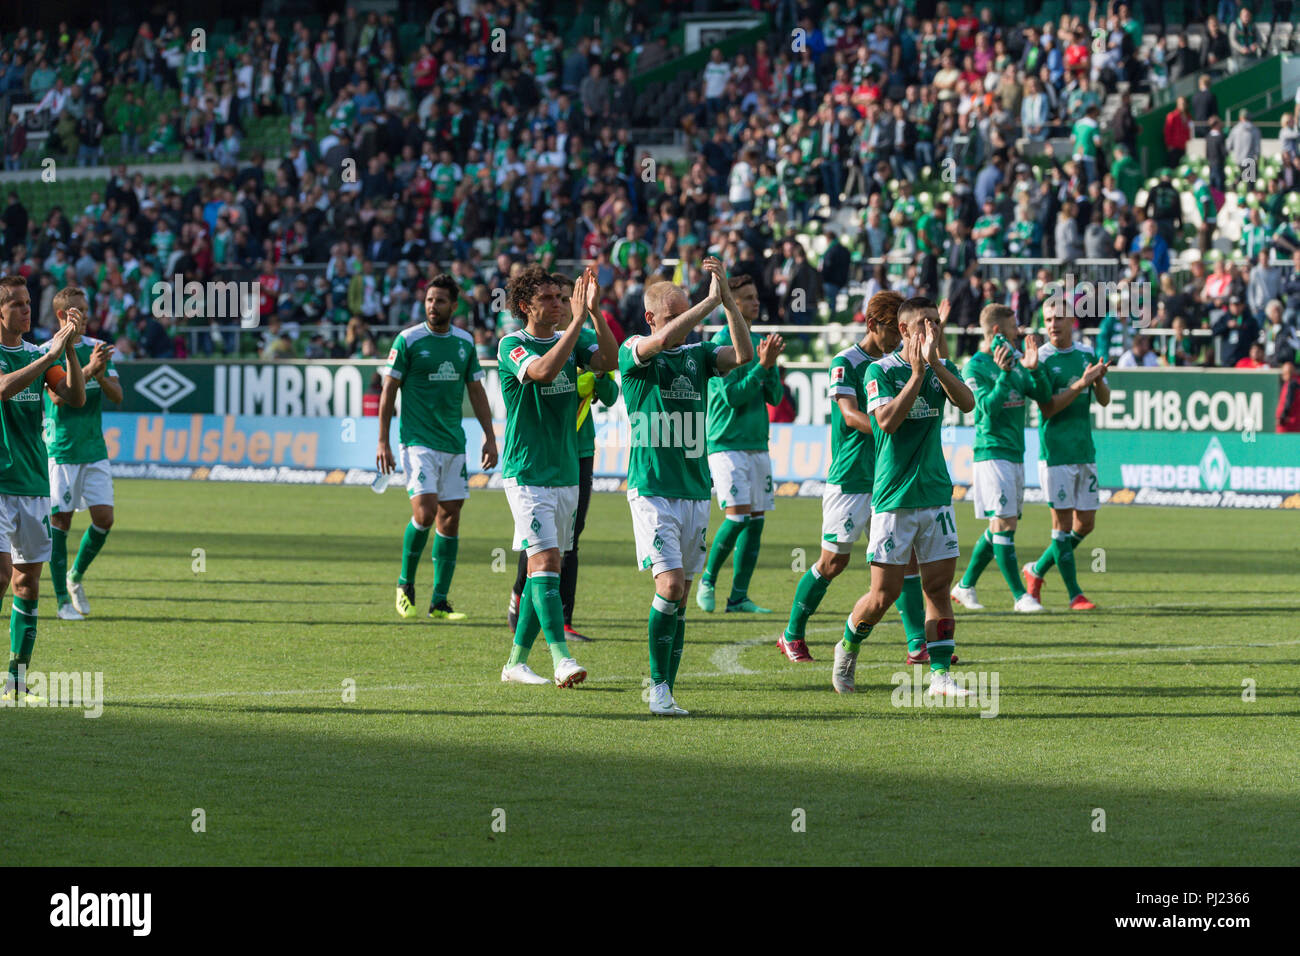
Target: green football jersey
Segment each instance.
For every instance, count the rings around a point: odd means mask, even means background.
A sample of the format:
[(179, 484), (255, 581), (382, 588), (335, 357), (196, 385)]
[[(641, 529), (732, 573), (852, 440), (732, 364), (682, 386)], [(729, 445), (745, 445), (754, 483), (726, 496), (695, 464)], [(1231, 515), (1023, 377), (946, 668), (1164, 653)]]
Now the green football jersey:
[[(1092, 436), (1091, 405), (1093, 390), (1091, 386), (1086, 392), (1076, 397), (1072, 403), (1050, 418), (1043, 417), (1039, 427), (1040, 441), (1040, 454), (1049, 466), (1084, 463), (1095, 463), (1095, 448)], [(1048, 342), (1039, 348), (1039, 362), (1045, 373), (1043, 400), (1061, 392), (1082, 376), (1087, 366), (1096, 362), (1094, 352), (1084, 343), (1075, 343), (1071, 348), (1059, 350)]]
[[(102, 426), (102, 391), (99, 382), (88, 376), (85, 381), (86, 401), (80, 409), (54, 403), (47, 390), (44, 397), (47, 419), (48, 457), (60, 464), (76, 464), (100, 461), (108, 457)], [(100, 340), (83, 335), (74, 348), (84, 370), (93, 350)], [(115, 379), (119, 376), (110, 358), (104, 374)], [(59, 364), (66, 372), (66, 356)]]
[(1074, 123), (1071, 134), (1075, 147), (1075, 152), (1077, 156), (1096, 158), (1101, 138), (1098, 125), (1096, 122), (1085, 116)]
[(866, 373), (870, 365), (877, 360), (856, 344), (836, 354), (829, 366), (831, 409), (831, 448), (832, 458), (826, 482), (839, 486), (844, 494), (863, 494), (872, 492), (875, 463), (875, 444), (872, 434), (859, 431), (844, 420), (837, 399), (841, 397), (853, 397), (864, 414), (867, 408), (866, 387)]
[(384, 373), (398, 382), (401, 390), (400, 442), (404, 445), (424, 447), (454, 454), (464, 454), (466, 439), (462, 422), (464, 390), (468, 382), (484, 379), (472, 335), (452, 325), (446, 333), (434, 333), (426, 322), (399, 332), (390, 351)]
[(1006, 372), (996, 364), (991, 352), (979, 351), (969, 359), (963, 371), (963, 378), (976, 398), (974, 461), (1001, 460), (1023, 462), (1025, 450), (1024, 436), (1026, 399), (1038, 398), (1042, 391), (1038, 369), (1031, 373), (1017, 362)]
[[(736, 368), (726, 375), (712, 378), (708, 382), (707, 423), (708, 452), (736, 450), (756, 451), (769, 449), (769, 421), (767, 404), (778, 405), (784, 396), (779, 368), (765, 369), (756, 358), (749, 363)], [(723, 328), (711, 339), (712, 343), (719, 347), (730, 346), (731, 340), (729, 329)], [(756, 354), (761, 335), (751, 331), (750, 335)]]
[(636, 495), (708, 501), (711, 496), (711, 478), (705, 448), (707, 387), (710, 378), (721, 374), (717, 365), (718, 344), (703, 341), (665, 350), (643, 363), (636, 356), (635, 345), (643, 336), (631, 336), (620, 346), (619, 361), (623, 394), (631, 431), (627, 488)]
[(553, 381), (545, 385), (526, 378), (526, 368), (557, 344), (562, 336), (558, 331), (548, 339), (535, 338), (522, 329), (503, 337), (499, 345), (499, 378), (507, 416), (504, 448), (501, 460), (503, 479), (515, 479), (518, 485), (552, 487), (576, 486), (579, 481), (576, 417), (579, 401), (577, 390), (578, 369), (587, 367), (591, 357), (599, 348), (594, 330), (584, 327), (572, 352)]
[[(888, 511), (951, 505), (952, 485), (943, 451), (941, 436), (943, 410), (947, 397), (935, 371), (927, 366), (920, 391), (906, 418), (891, 435), (876, 427), (875, 440), (876, 451), (872, 511)], [(889, 402), (902, 391), (912, 374), (911, 365), (903, 358), (901, 349), (870, 365), (866, 374), (867, 411), (871, 412)], [(943, 359), (944, 366), (956, 376), (960, 373), (951, 361)]]
[[(3, 429), (3, 439), (8, 461), (0, 472), (0, 494), (43, 497), (49, 497), (48, 460), (43, 431), (44, 407), (44, 384), (51, 379), (52, 368), (21, 392), (0, 403), (0, 425)], [(36, 361), (46, 349), (24, 341), (17, 347), (0, 346), (0, 375), (18, 371)]]
[[(618, 384), (610, 373), (594, 373), (595, 377), (593, 395), (593, 402), (598, 400), (607, 407), (612, 407), (620, 395)], [(594, 457), (595, 449), (595, 427), (592, 414), (588, 413), (577, 428), (578, 438), (578, 455), (579, 459)]]

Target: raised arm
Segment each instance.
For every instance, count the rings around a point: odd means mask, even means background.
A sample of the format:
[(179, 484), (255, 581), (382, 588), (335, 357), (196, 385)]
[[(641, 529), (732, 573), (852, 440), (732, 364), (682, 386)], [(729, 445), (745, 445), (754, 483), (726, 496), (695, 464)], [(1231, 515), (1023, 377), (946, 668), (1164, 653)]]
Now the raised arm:
[[(593, 371), (608, 372), (616, 370), (618, 366), (618, 344), (603, 315), (599, 308), (599, 287), (595, 272), (589, 268), (584, 272), (583, 278), (587, 280), (585, 300), (586, 311), (591, 317), (597, 335), (598, 349), (588, 364)], [(575, 315), (574, 320), (576, 324), (580, 319)]]
[(540, 384), (550, 384), (558, 376), (574, 350), (583, 326), (582, 318), (585, 313), (588, 275), (584, 273), (575, 283), (571, 299), (571, 308), (574, 319), (564, 331), (556, 345), (543, 355), (528, 364), (524, 372), (525, 377)]
[(47, 351), (33, 362), (17, 371), (0, 375), (0, 400), (8, 400), (25, 390), (31, 383), (44, 376), (47, 371), (59, 361), (64, 351), (64, 347), (70, 336), (73, 323), (63, 325), (55, 334)]
[(705, 260), (705, 269), (712, 274), (711, 284), (718, 287), (727, 322), (732, 345), (719, 348), (717, 355), (718, 368), (724, 375), (734, 368), (748, 364), (754, 357), (753, 343), (750, 337), (748, 326), (729, 286), (728, 278), (720, 260), (712, 257)]
[(923, 349), (926, 361), (936, 374), (942, 388), (950, 401), (962, 412), (971, 412), (975, 406), (975, 398), (968, 386), (954, 373), (949, 369), (939, 352), (939, 342), (941, 333), (936, 322), (927, 318)]
[(907, 417), (912, 408), (924, 382), (925, 363), (920, 339), (914, 336), (906, 339), (903, 348), (903, 357), (911, 365), (911, 376), (900, 392), (883, 404), (875, 407), (871, 413), (881, 430), (893, 434)]

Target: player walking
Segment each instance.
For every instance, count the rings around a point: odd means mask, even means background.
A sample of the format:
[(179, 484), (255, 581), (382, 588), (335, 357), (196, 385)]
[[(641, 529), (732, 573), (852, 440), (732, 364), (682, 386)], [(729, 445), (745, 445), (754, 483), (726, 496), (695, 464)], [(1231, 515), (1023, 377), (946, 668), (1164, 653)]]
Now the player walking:
[[(43, 435), (43, 389), (49, 389), (70, 407), (80, 407), (85, 401), (83, 370), (75, 349), (65, 348), (84, 332), (84, 313), (75, 308), (68, 309), (68, 319), (45, 346), (34, 346), (21, 338), (31, 327), (31, 300), (23, 277), (0, 277), (0, 428), (3, 432), (3, 458), (0, 462), (0, 599), (12, 580), (14, 593), (10, 625), (10, 660), (2, 700), (37, 704), (43, 699), (27, 690), (26, 677), (35, 643), (41, 566), (51, 557), (50, 490), (48, 460)], [(66, 371), (57, 362), (66, 355)]]
[[(734, 550), (732, 587), (725, 612), (772, 613), (748, 599), (748, 586), (758, 560), (766, 514), (774, 507), (772, 465), (768, 449), (770, 424), (766, 405), (781, 403), (783, 392), (777, 361), (785, 345), (781, 335), (762, 337), (750, 331), (751, 345), (756, 349), (759, 361), (736, 369), (724, 377), (710, 378), (708, 385), (707, 433), (708, 461), (717, 500), (726, 515), (715, 536), (695, 594), (699, 608), (709, 613), (715, 609), (714, 584), (724, 563)], [(760, 303), (752, 277), (743, 275), (728, 279), (731, 294), (749, 327), (759, 318)], [(719, 346), (731, 345), (730, 329), (720, 330), (712, 341)]]
[[(83, 620), (91, 612), (81, 579), (103, 546), (114, 521), (114, 497), (111, 471), (102, 425), (102, 398), (120, 404), (124, 395), (111, 359), (113, 348), (106, 342), (82, 335), (70, 341), (66, 351), (75, 351), (83, 372), (85, 404), (73, 408), (54, 392), (45, 392), (45, 409), (52, 428), (47, 452), (51, 500), (52, 549), (49, 564), (58, 606), (58, 617), (63, 620)], [(75, 310), (84, 316), (90, 311), (84, 290), (69, 286), (56, 293), (51, 304), (61, 326), (70, 321), (69, 312)], [(91, 525), (83, 534), (72, 569), (68, 570), (67, 539), (75, 511), (89, 509)]]
[(963, 376), (976, 398), (975, 423), (973, 499), (976, 518), (989, 520), (989, 527), (975, 545), (967, 569), (951, 596), (958, 603), (971, 610), (982, 610), (974, 587), (989, 561), (995, 559), (1014, 599), (1015, 612), (1041, 612), (1041, 603), (1021, 585), (1013, 538), (1024, 503), (1025, 401), (1039, 396), (1045, 388), (1036, 336), (1026, 337), (1024, 354), (1017, 362), (1016, 344), (1020, 337), (1013, 309), (992, 303), (983, 307), (979, 319), (983, 335), (982, 345), (966, 365)]
[[(506, 299), (513, 314), (526, 323), (524, 329), (504, 337), (499, 344), (500, 380), (507, 416), (502, 475), (514, 522), (514, 549), (527, 551), (529, 575), (519, 607), (519, 617), (510, 658), (501, 671), (501, 680), (530, 684), (548, 683), (528, 667), (527, 658), (539, 629), (544, 633), (553, 658), (555, 685), (570, 688), (585, 679), (587, 672), (572, 657), (565, 637), (563, 607), (559, 584), (562, 553), (571, 550), (580, 490), (576, 422), (579, 400), (577, 385), (579, 367), (611, 372), (618, 362), (618, 345), (597, 306), (599, 292), (594, 273), (588, 268), (576, 283), (568, 304), (573, 319), (562, 334), (556, 331), (566, 309), (561, 285), (539, 265), (531, 265), (509, 280)], [(591, 316), (596, 332), (583, 328), (584, 316)]]
[(1082, 593), (1078, 583), (1074, 551), (1080, 541), (1094, 529), (1099, 498), (1091, 417), (1091, 400), (1105, 407), (1112, 396), (1104, 377), (1109, 367), (1083, 343), (1073, 341), (1073, 321), (1067, 316), (1056, 314), (1055, 302), (1049, 298), (1044, 305), (1044, 320), (1049, 342), (1038, 350), (1045, 377), (1045, 397), (1041, 402), (1039, 481), (1052, 512), (1052, 542), (1036, 562), (1027, 564), (1021, 569), (1028, 592), (1038, 600), (1047, 570), (1056, 564), (1067, 587), (1070, 610), (1092, 610), (1097, 606)]
[(968, 692), (958, 687), (949, 673), (954, 646), (955, 623), (949, 591), (959, 552), (951, 501), (952, 486), (943, 452), (941, 434), (943, 407), (948, 400), (964, 413), (973, 410), (976, 401), (951, 362), (940, 356), (938, 310), (930, 299), (918, 297), (906, 300), (899, 309), (898, 320), (903, 347), (869, 366), (866, 373), (866, 409), (877, 425), (872, 517), (868, 553), (871, 564), (871, 589), (858, 600), (847, 620), (843, 640), (835, 645), (832, 685), (839, 693), (854, 692), (856, 663), (861, 644), (902, 591), (904, 570), (915, 549), (926, 605), (926, 636), (932, 676), (928, 694), (967, 697)]
[(468, 491), (462, 406), (466, 392), (484, 435), (481, 464), (484, 471), (495, 466), (498, 456), (490, 406), (472, 335), (450, 324), (460, 291), (453, 277), (444, 273), (431, 280), (425, 295), (426, 320), (399, 333), (388, 356), (380, 402), (377, 462), (380, 473), (392, 473), (396, 464), (390, 445), (390, 427), (399, 390), (403, 396), (400, 423), (401, 460), (413, 516), (405, 529), (402, 565), (396, 591), (396, 612), (405, 619), (415, 615), (414, 578), (431, 529), (437, 524), (433, 551), (434, 579), (428, 617), (452, 621), (464, 620), (466, 614), (452, 610), (448, 597), (457, 559), (459, 518)]
[[(685, 715), (687, 711), (676, 704), (672, 693), (684, 646), (686, 600), (692, 578), (704, 566), (711, 480), (704, 447), (708, 379), (724, 375), (754, 359), (749, 329), (731, 291), (722, 262), (710, 256), (702, 264), (711, 277), (709, 293), (703, 302), (691, 307), (685, 291), (665, 280), (645, 290), (645, 312), (651, 335), (629, 337), (618, 350), (623, 393), (631, 427), (628, 490), (638, 565), (653, 572), (655, 593), (647, 622), (651, 679), (649, 710), (659, 716)], [(724, 308), (733, 345), (720, 346), (713, 342), (683, 343), (692, 330), (721, 304)]]
[[(593, 640), (573, 628), (578, 571), (578, 549), (591, 497), (595, 448), (595, 427), (590, 412), (593, 401), (598, 399), (607, 407), (612, 407), (618, 399), (619, 387), (613, 376), (604, 372), (585, 371), (578, 376), (578, 419), (576, 423), (579, 473), (579, 493), (572, 545), (563, 555), (560, 574), (560, 591), (564, 614), (565, 640), (585, 643)], [(512, 632), (517, 628), (519, 605), (527, 582), (528, 554), (520, 550), (516, 577), (508, 607), (507, 619)], [(569, 295), (572, 291), (573, 280), (559, 273), (553, 273), (552, 277)], [(566, 330), (573, 317), (565, 313), (559, 329)]]

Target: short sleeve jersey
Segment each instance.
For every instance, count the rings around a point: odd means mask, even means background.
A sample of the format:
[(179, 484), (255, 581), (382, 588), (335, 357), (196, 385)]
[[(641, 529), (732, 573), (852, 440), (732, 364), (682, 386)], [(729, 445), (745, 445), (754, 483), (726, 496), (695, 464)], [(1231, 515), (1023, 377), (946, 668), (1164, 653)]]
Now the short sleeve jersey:
[(871, 433), (858, 430), (845, 421), (838, 402), (840, 397), (853, 397), (859, 408), (866, 414), (866, 372), (875, 359), (856, 344), (838, 353), (832, 360), (829, 369), (831, 408), (831, 463), (827, 477), (827, 483), (839, 486), (844, 494), (863, 494), (872, 492), (875, 463), (875, 442)]
[[(0, 494), (39, 497), (49, 497), (48, 457), (43, 434), (44, 405), (43, 387), (53, 387), (67, 375), (62, 368), (55, 366), (16, 395), (0, 402), (0, 423), (7, 460), (0, 460)], [(46, 349), (24, 341), (17, 347), (0, 346), (0, 375), (18, 371), (36, 361)]]
[[(875, 469), (872, 505), (874, 511), (893, 511), (903, 509), (939, 507), (951, 504), (952, 485), (943, 451), (941, 436), (943, 410), (947, 397), (935, 372), (927, 366), (921, 389), (906, 418), (892, 435), (875, 426)], [(912, 374), (911, 367), (899, 350), (870, 365), (866, 375), (867, 411), (871, 413), (891, 401), (902, 391)], [(954, 375), (960, 374), (952, 362), (944, 358), (944, 366)]]
[(576, 419), (579, 402), (577, 379), (579, 368), (586, 368), (598, 347), (596, 335), (590, 328), (582, 328), (573, 351), (551, 383), (544, 384), (528, 379), (526, 369), (557, 345), (561, 337), (559, 331), (547, 339), (536, 338), (521, 330), (502, 337), (498, 351), (500, 382), (507, 418), (502, 464), (502, 478), (527, 486), (557, 487), (574, 486), (579, 483), (578, 450)]
[[(48, 457), (60, 464), (76, 464), (100, 461), (108, 457), (102, 424), (102, 388), (97, 380), (87, 377), (85, 381), (86, 401), (80, 409), (54, 403), (47, 391), (45, 397), (47, 451)], [(74, 348), (83, 369), (89, 361), (94, 348), (101, 340), (83, 336)], [(110, 358), (105, 369), (105, 376), (118, 379), (118, 373)], [(66, 371), (66, 358), (58, 364)]]
[(706, 341), (666, 349), (642, 363), (634, 349), (643, 336), (631, 336), (620, 346), (619, 357), (622, 390), (630, 424), (629, 491), (637, 496), (708, 500), (711, 496), (711, 477), (705, 452), (707, 387), (710, 379), (721, 374), (716, 361), (720, 346)]
[[(1069, 464), (1095, 463), (1096, 457), (1092, 434), (1091, 405), (1093, 389), (1089, 388), (1086, 392), (1076, 397), (1071, 404), (1049, 418), (1043, 417), (1039, 425), (1041, 453), (1049, 466)], [(1080, 378), (1088, 366), (1096, 361), (1095, 355), (1088, 346), (1078, 342), (1068, 349), (1058, 349), (1049, 343), (1039, 348), (1039, 362), (1045, 373), (1047, 394), (1043, 398), (1048, 398), (1064, 390)]]
[(393, 343), (383, 373), (397, 381), (401, 390), (400, 440), (403, 445), (424, 447), (453, 454), (464, 454), (466, 440), (463, 424), (463, 401), (466, 384), (484, 379), (472, 335), (454, 326), (444, 333), (435, 333), (425, 322), (402, 331)]

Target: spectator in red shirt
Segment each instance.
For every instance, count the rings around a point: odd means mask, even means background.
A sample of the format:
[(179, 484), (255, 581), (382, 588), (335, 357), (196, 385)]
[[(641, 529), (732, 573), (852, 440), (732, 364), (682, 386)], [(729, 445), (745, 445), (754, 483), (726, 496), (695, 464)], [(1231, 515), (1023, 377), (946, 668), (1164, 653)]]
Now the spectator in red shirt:
[(1300, 380), (1296, 375), (1296, 367), (1294, 361), (1287, 361), (1282, 364), (1280, 395), (1276, 416), (1278, 432), (1300, 433)]
[(1181, 163), (1191, 134), (1187, 101), (1185, 97), (1179, 97), (1175, 109), (1166, 116), (1164, 127), (1164, 140), (1166, 148), (1166, 165), (1175, 166)]
[(1264, 360), (1265, 352), (1263, 345), (1257, 342), (1251, 345), (1247, 356), (1242, 358), (1236, 363), (1235, 368), (1240, 369), (1251, 369), (1268, 368), (1268, 363)]

